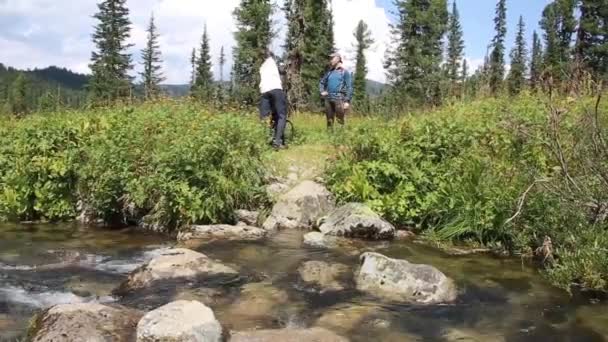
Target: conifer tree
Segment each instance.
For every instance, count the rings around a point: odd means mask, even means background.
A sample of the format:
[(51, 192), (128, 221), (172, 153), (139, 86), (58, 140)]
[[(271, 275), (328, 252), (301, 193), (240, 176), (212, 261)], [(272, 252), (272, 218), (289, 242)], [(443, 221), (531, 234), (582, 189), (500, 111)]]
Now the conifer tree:
[(367, 67), (367, 63), (365, 53), (367, 49), (369, 49), (374, 42), (371, 35), (372, 34), (367, 25), (362, 19), (358, 24), (354, 32), (354, 36), (356, 40), (356, 64), (353, 87), (354, 89), (354, 98), (355, 106), (362, 105), (367, 96), (366, 87), (367, 82), (366, 79), (368, 70)]
[(574, 14), (577, 0), (555, 0), (547, 5), (543, 11), (540, 25), (544, 32), (545, 42), (544, 67), (544, 71), (557, 80), (561, 80), (563, 76), (568, 70), (571, 59), (571, 44), (572, 36), (576, 28), (576, 21)]
[(196, 81), (196, 73), (197, 65), (196, 48), (193, 48), (192, 51), (190, 60), (191, 68), (191, 72), (190, 83), (191, 93), (193, 93), (195, 81)]
[(256, 102), (258, 98), (259, 68), (263, 62), (266, 49), (270, 46), (274, 33), (272, 29), (272, 23), (271, 18), (273, 11), (273, 7), (270, 0), (241, 0), (240, 4), (233, 13), (237, 24), (237, 30), (235, 34), (236, 45), (233, 52), (234, 59), (233, 74), (233, 91), (234, 95), (240, 103), (251, 105)]
[(93, 42), (97, 48), (92, 53), (90, 68), (92, 73), (88, 87), (91, 97), (96, 101), (111, 101), (131, 95), (132, 78), (128, 73), (133, 68), (130, 55), (127, 51), (132, 45), (125, 42), (130, 36), (130, 28), (129, 11), (126, 5), (126, 0), (104, 0), (98, 4), (98, 12), (93, 17), (98, 21), (93, 36)]
[(10, 101), (11, 113), (18, 115), (26, 114), (28, 110), (27, 100), (28, 90), (28, 81), (25, 75), (20, 71), (17, 76), (13, 82), (11, 86)]
[(528, 52), (525, 37), (525, 24), (522, 16), (520, 16), (517, 28), (517, 32), (516, 36), (515, 45), (511, 51), (510, 56), (511, 62), (511, 66), (508, 78), (508, 86), (510, 94), (514, 95), (519, 94), (524, 87), (527, 67), (527, 56)]
[(577, 36), (576, 51), (576, 57), (579, 63), (584, 67), (588, 69), (597, 77), (608, 79), (608, 5), (605, 0), (580, 0), (580, 22)]
[(494, 21), (496, 34), (492, 42), (493, 49), (490, 56), (490, 68), (489, 83), (492, 94), (497, 94), (502, 87), (504, 78), (505, 68), (505, 41), (507, 32), (506, 13), (506, 0), (498, 0), (496, 8), (496, 15)]
[(440, 102), (440, 83), (442, 78), (441, 67), (443, 48), (442, 39), (447, 29), (448, 15), (446, 0), (430, 0), (426, 1), (406, 0), (396, 0), (395, 5), (397, 9), (397, 22), (393, 27), (393, 36), (395, 40), (394, 49), (388, 52), (385, 66), (387, 70), (389, 82), (393, 84), (393, 90), (401, 94), (413, 99), (431, 104), (436, 104)]
[(208, 101), (212, 98), (213, 92), (213, 80), (210, 44), (206, 25), (201, 40), (201, 45), (199, 51), (199, 55), (197, 59), (196, 75), (194, 85), (194, 96), (201, 101)]
[(144, 95), (146, 99), (152, 99), (158, 97), (161, 91), (160, 85), (165, 79), (162, 74), (161, 69), (162, 69), (161, 65), (162, 63), (160, 47), (158, 42), (159, 34), (158, 34), (153, 15), (152, 14), (147, 31), (148, 35), (147, 39), (146, 48), (142, 50), (142, 57), (144, 70), (141, 74), (144, 91)]
[(224, 49), (224, 46), (222, 46), (220, 51), (220, 55), (218, 60), (219, 72), (219, 81), (217, 87), (217, 89), (216, 100), (221, 108), (224, 104), (225, 100), (224, 87), (224, 69), (226, 61), (226, 57)]
[(304, 62), (305, 24), (305, 11), (308, 0), (286, 0), (284, 9), (288, 25), (286, 39), (284, 46), (285, 50), (286, 64), (286, 86), (288, 102), (292, 110), (296, 111), (307, 105), (308, 97), (308, 93), (305, 89), (301, 74), (302, 66)]
[(459, 70), (461, 66), (461, 60), (463, 59), (464, 49), (463, 31), (460, 22), (460, 16), (457, 7), (456, 1), (454, 1), (452, 11), (449, 17), (448, 39), (447, 62), (447, 74), (453, 85), (459, 80)]
[(532, 50), (531, 54), (530, 71), (530, 88), (535, 89), (540, 86), (540, 81), (541, 77), (543, 60), (543, 56), (542, 43), (536, 31), (534, 31), (533, 35)]

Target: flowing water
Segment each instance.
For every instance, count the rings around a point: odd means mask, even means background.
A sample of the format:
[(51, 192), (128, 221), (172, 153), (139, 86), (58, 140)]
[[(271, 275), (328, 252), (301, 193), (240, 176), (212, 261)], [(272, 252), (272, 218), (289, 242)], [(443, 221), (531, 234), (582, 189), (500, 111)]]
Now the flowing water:
[(453, 304), (424, 306), (385, 302), (358, 292), (353, 288), (352, 277), (345, 290), (338, 292), (323, 292), (302, 282), (297, 269), (303, 262), (314, 260), (345, 264), (356, 270), (359, 251), (322, 250), (301, 246), (303, 232), (284, 231), (262, 242), (222, 242), (196, 247), (198, 251), (239, 269), (244, 276), (237, 283), (193, 284), (180, 288), (180, 284), (173, 284), (128, 298), (113, 298), (110, 292), (127, 277), (128, 273), (173, 245), (166, 238), (129, 231), (98, 230), (71, 225), (0, 225), (0, 341), (16, 341), (23, 336), (29, 319), (36, 311), (56, 304), (82, 302), (118, 303), (148, 310), (176, 299), (198, 299), (212, 307), (223, 326), (230, 330), (322, 326), (348, 337), (353, 341), (603, 341), (608, 339), (608, 303), (580, 296), (573, 298), (546, 283), (534, 269), (527, 267), (518, 259), (501, 259), (484, 256), (451, 257), (426, 246), (410, 242), (377, 243), (366, 245), (364, 249), (437, 267), (457, 282), (460, 294), (458, 300)]

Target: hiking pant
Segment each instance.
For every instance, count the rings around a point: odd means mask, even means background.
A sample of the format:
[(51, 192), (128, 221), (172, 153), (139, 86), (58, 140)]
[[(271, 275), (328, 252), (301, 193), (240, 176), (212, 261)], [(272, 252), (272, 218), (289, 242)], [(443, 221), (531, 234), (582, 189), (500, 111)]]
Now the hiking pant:
[(278, 147), (284, 144), (284, 134), (287, 118), (287, 103), (285, 93), (280, 89), (276, 89), (262, 94), (260, 105), (260, 114), (261, 118), (265, 118), (268, 114), (272, 114), (274, 123), (274, 127), (273, 146)]
[(344, 102), (339, 99), (326, 99), (325, 104), (325, 108), (327, 121), (327, 125), (328, 129), (333, 128), (336, 118), (340, 125), (344, 126), (345, 122), (345, 115)]

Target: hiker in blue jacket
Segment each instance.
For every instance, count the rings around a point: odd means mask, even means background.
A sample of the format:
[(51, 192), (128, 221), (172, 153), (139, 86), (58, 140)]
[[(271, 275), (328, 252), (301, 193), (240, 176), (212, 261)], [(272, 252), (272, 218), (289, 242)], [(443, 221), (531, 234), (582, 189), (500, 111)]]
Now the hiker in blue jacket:
[(352, 77), (350, 72), (343, 67), (341, 54), (336, 53), (330, 54), (330, 69), (320, 81), (319, 90), (321, 95), (325, 100), (325, 108), (327, 120), (327, 128), (332, 130), (336, 117), (339, 125), (344, 126), (345, 122), (345, 115), (350, 107), (350, 103), (352, 99), (353, 94)]

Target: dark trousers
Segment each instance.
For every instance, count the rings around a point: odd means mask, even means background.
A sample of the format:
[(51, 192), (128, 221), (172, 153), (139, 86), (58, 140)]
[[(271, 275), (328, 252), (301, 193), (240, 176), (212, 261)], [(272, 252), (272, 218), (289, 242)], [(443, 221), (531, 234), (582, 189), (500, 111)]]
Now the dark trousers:
[(344, 126), (345, 122), (345, 113), (344, 104), (342, 100), (338, 99), (326, 99), (325, 103), (325, 107), (327, 122), (327, 126), (329, 129), (333, 128), (336, 118), (340, 125)]
[(277, 147), (285, 144), (283, 139), (287, 117), (287, 103), (285, 94), (281, 89), (276, 89), (262, 94), (260, 105), (260, 115), (262, 119), (271, 114), (273, 115), (274, 127), (275, 128), (273, 140), (273, 146)]

